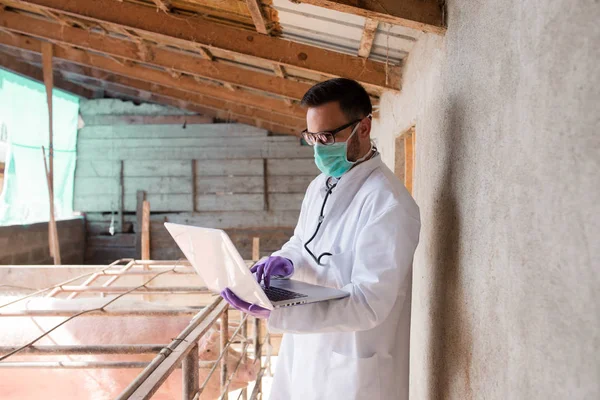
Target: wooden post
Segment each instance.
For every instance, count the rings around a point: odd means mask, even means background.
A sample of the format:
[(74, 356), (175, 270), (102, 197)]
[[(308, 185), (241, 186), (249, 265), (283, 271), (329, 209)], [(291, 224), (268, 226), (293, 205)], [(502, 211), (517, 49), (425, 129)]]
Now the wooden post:
[[(261, 356), (262, 350), (260, 340), (261, 340), (260, 336), (261, 328), (262, 323), (260, 319), (256, 318), (254, 320), (254, 342), (255, 358), (259, 365), (262, 365), (262, 360)], [(260, 258), (260, 237), (253, 237), (252, 257), (253, 261), (258, 261)], [(257, 379), (256, 385), (258, 389), (258, 393), (262, 393), (262, 387), (261, 382)], [(256, 392), (257, 389), (253, 390)]]
[(260, 258), (260, 238), (258, 237), (254, 237), (253, 239), (252, 252), (252, 261), (258, 261)]
[[(244, 340), (248, 340), (248, 318), (246, 318), (242, 323), (241, 334), (244, 339)], [(241, 389), (240, 399), (243, 400), (247, 400), (247, 393), (248, 395), (247, 387), (245, 387)], [(247, 353), (244, 353), (242, 362), (245, 363), (247, 362)], [(244, 317), (244, 313), (240, 311), (240, 318), (243, 319)]]
[(263, 165), (264, 191), (264, 210), (267, 211), (269, 210), (269, 201), (268, 192), (269, 194), (268, 185), (268, 176), (267, 159), (263, 159)]
[(146, 195), (145, 191), (139, 190), (137, 193), (136, 222), (137, 221), (136, 227), (135, 232), (136, 230), (136, 253), (135, 257), (141, 260), (142, 254), (142, 227), (143, 203), (145, 199), (145, 195)]
[(199, 352), (198, 345), (195, 345), (184, 359), (182, 365), (183, 393), (182, 400), (192, 400), (199, 391)]
[(54, 200), (53, 202), (54, 195), (47, 163), (46, 164), (45, 149), (46, 148), (42, 147), (44, 164), (49, 196), (50, 209), (49, 232), (49, 239), (50, 253), (54, 260), (54, 265), (60, 265), (61, 263), (60, 250), (55, 218), (54, 213)]
[[(261, 328), (261, 320), (258, 318), (254, 318), (254, 344), (255, 362), (258, 362), (259, 367), (262, 367), (262, 358), (261, 356), (262, 350), (260, 342)], [(262, 394), (262, 384), (261, 380), (256, 380), (256, 386), (254, 391)]]
[[(48, 165), (46, 173), (48, 182), (48, 188), (50, 199), (49, 239), (49, 243), (50, 255), (53, 257), (55, 266), (61, 264), (56, 223), (54, 215), (53, 174), (54, 149), (53, 144), (53, 111), (52, 92), (54, 84), (53, 79), (53, 67), (52, 63), (53, 55), (53, 45), (49, 42), (42, 42), (41, 48), (42, 52), (42, 56), (43, 76), (47, 99), (49, 127), (49, 148)], [(44, 150), (44, 163), (45, 161), (45, 152)]]
[(413, 192), (413, 157), (414, 151), (413, 146), (414, 142), (413, 140), (414, 132), (413, 128), (406, 133), (404, 137), (405, 165), (405, 185), (411, 195)]
[[(142, 209), (141, 243), (141, 260), (151, 260), (150, 237), (150, 203), (144, 199)], [(143, 295), (142, 297), (144, 301), (152, 301), (152, 295)], [(149, 266), (144, 264), (142, 270), (149, 270)], [(147, 284), (152, 286), (152, 283)]]
[(118, 205), (118, 214), (117, 227), (116, 231), (123, 234), (124, 220), (123, 214), (124, 210), (124, 162), (122, 159), (120, 162), (119, 184)]
[[(226, 307), (221, 317), (220, 342), (220, 349), (221, 353), (224, 351), (228, 341), (228, 307)], [(228, 376), (227, 365), (228, 357), (226, 355), (221, 358), (221, 362), (220, 387), (220, 392), (223, 391), (227, 381)]]
[(194, 158), (191, 163), (192, 191), (192, 203), (191, 208), (192, 212), (196, 212), (196, 203), (197, 191), (196, 172), (197, 166), (197, 162)]
[[(142, 260), (150, 260), (150, 203), (144, 199), (142, 210), (142, 225), (141, 229), (142, 233), (141, 257)], [(144, 269), (148, 269), (146, 265)]]
[(415, 179), (416, 157), (416, 133), (415, 128), (414, 126), (411, 130), (412, 146), (412, 156), (411, 160), (412, 166), (412, 180), (413, 180), (412, 184), (411, 193), (414, 197), (415, 183)]
[(48, 110), (49, 130), (49, 174), (51, 187), (53, 188), (53, 110), (52, 94), (53, 84), (53, 67), (52, 63), (53, 53), (53, 45), (49, 42), (43, 42), (41, 47), (42, 51), (43, 75), (46, 90)]

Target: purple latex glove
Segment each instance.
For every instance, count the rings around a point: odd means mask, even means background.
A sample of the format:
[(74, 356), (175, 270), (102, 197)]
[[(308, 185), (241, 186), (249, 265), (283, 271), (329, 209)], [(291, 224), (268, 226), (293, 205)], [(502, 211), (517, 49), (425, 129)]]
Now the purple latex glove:
[(271, 311), (267, 309), (261, 307), (255, 304), (251, 304), (244, 301), (237, 296), (228, 288), (227, 288), (221, 292), (221, 296), (233, 307), (238, 310), (248, 314), (257, 318), (268, 319), (270, 315)]
[(291, 261), (283, 257), (275, 256), (271, 256), (263, 261), (258, 263), (251, 268), (251, 272), (256, 274), (256, 278), (259, 283), (264, 279), (264, 283), (266, 287), (270, 287), (271, 276), (276, 275), (286, 277), (290, 275), (294, 272), (294, 267)]

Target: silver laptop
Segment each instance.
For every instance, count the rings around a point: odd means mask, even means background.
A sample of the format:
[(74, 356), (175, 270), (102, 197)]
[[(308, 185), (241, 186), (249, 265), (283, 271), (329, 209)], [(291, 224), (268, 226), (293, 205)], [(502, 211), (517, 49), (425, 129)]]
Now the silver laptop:
[(166, 228), (191, 264), (203, 280), (209, 290), (218, 293), (228, 287), (239, 297), (244, 301), (255, 304), (270, 310), (276, 308), (310, 303), (347, 297), (348, 293), (341, 290), (314, 285), (290, 279), (272, 279), (270, 287), (266, 288), (258, 284), (254, 276), (228, 236), (223, 230), (168, 223), (164, 223)]

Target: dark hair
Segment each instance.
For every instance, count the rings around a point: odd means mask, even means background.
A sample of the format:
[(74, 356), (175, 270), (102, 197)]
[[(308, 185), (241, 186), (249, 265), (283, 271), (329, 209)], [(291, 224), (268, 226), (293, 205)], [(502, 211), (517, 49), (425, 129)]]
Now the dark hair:
[(339, 102), (340, 108), (350, 121), (363, 118), (372, 112), (372, 106), (369, 95), (363, 87), (357, 82), (353, 80), (344, 78), (336, 78), (318, 83), (309, 89), (302, 98), (301, 105), (308, 107), (317, 107), (327, 103), (335, 101)]

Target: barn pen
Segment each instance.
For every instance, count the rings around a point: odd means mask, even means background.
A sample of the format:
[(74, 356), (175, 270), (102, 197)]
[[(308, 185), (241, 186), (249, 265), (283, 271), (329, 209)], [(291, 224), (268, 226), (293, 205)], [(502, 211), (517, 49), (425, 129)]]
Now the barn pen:
[[(0, 325), (9, 318), (67, 317), (30, 341), (19, 346), (0, 346), (0, 366), (4, 377), (7, 370), (24, 369), (137, 369), (142, 371), (118, 395), (117, 399), (147, 399), (152, 397), (176, 369), (181, 369), (181, 399), (207, 399), (205, 390), (211, 378), (219, 373), (218, 399), (226, 399), (237, 371), (247, 362), (259, 363), (255, 385), (240, 390), (238, 399), (256, 399), (261, 397), (261, 381), (270, 364), (269, 350), (262, 364), (263, 349), (269, 340), (257, 319), (246, 316), (231, 315), (227, 304), (218, 296), (211, 295), (199, 282), (199, 278), (187, 261), (162, 261), (121, 259), (107, 266), (72, 266), (59, 268), (75, 275), (61, 282), (41, 288), (26, 288), (14, 283), (11, 278), (23, 283), (23, 278), (32, 273), (39, 275), (40, 268), (46, 269), (45, 276), (64, 276), (65, 272), (54, 271), (52, 266), (20, 266), (2, 267), (0, 293), (32, 291), (0, 304)], [(156, 344), (112, 344), (98, 343), (82, 345), (38, 345), (40, 341), (71, 321), (87, 317), (105, 320), (116, 317), (141, 317), (145, 316), (170, 318), (176, 316), (189, 318), (189, 323), (170, 343)], [(10, 360), (22, 355), (45, 357), (83, 355), (117, 355), (129, 358), (116, 361), (55, 361)], [(219, 345), (217, 358), (209, 361), (199, 360), (198, 351), (201, 341), (214, 326), (218, 329)], [(71, 309), (50, 310), (18, 306), (42, 297), (47, 298), (62, 299), (64, 303), (73, 302)], [(114, 308), (127, 297), (156, 301), (156, 305), (146, 301), (147, 307)], [(101, 301), (100, 306), (81, 308), (78, 295), (93, 296)], [(239, 349), (239, 356), (233, 366), (227, 364), (228, 349), (235, 347)], [(153, 355), (152, 361), (141, 361), (134, 359), (140, 355)], [(207, 371), (201, 380), (199, 373), (203, 370)], [(160, 297), (169, 299), (160, 303)]]

